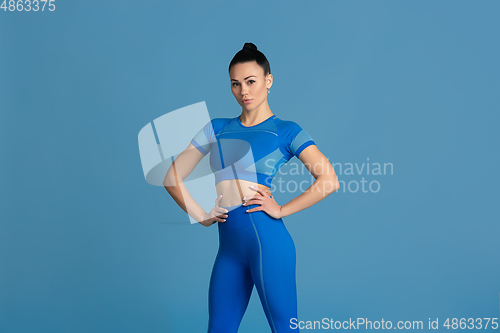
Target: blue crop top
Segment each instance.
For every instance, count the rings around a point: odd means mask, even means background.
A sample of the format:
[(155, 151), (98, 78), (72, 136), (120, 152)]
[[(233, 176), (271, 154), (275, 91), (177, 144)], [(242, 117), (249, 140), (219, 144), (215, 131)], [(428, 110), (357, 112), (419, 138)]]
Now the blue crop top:
[(228, 179), (239, 179), (246, 180), (270, 187), (272, 180), (279, 169), (294, 156), (298, 156), (305, 148), (316, 143), (296, 122), (282, 120), (273, 115), (255, 126), (243, 126), (239, 117), (233, 118), (216, 118), (207, 123), (190, 142), (204, 155), (210, 153), (210, 166), (215, 177), (215, 184)]

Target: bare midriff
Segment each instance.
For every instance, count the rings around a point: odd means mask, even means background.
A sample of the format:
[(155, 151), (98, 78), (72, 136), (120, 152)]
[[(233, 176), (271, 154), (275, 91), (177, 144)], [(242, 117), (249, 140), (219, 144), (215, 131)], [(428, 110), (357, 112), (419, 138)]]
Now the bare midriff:
[(217, 196), (223, 195), (222, 199), (219, 204), (220, 206), (225, 207), (229, 207), (237, 205), (243, 203), (243, 198), (247, 196), (247, 200), (252, 197), (260, 194), (254, 190), (252, 190), (249, 186), (257, 187), (264, 190), (267, 195), (270, 196), (271, 192), (269, 187), (264, 185), (249, 181), (237, 179), (231, 179), (227, 180), (220, 181), (216, 186)]

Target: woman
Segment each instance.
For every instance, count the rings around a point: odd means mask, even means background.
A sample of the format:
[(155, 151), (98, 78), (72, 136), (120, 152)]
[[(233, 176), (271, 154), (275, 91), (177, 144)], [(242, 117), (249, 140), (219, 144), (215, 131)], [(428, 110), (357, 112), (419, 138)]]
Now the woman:
[[(319, 150), (310, 136), (295, 122), (282, 120), (273, 114), (266, 99), (273, 81), (268, 60), (252, 43), (245, 43), (244, 47), (234, 57), (229, 66), (232, 93), (242, 108), (241, 116), (233, 118), (217, 118), (210, 121), (193, 139), (186, 150), (179, 155), (167, 172), (164, 183), (166, 189), (183, 210), (204, 226), (210, 226), (218, 222), (219, 248), (212, 272), (209, 289), (209, 319), (208, 332), (237, 332), (255, 285), (272, 332), (297, 332), (292, 324), (297, 317), (297, 300), (295, 270), (296, 260), (294, 243), (283, 222), (282, 218), (312, 206), (339, 188), (338, 179), (331, 164)], [(316, 179), (307, 190), (284, 205), (279, 205), (272, 196), (270, 189), (271, 181), (278, 169), (296, 155)], [(182, 182), (209, 151), (210, 163), (215, 175), (217, 197), (214, 208), (208, 214), (191, 197)]]

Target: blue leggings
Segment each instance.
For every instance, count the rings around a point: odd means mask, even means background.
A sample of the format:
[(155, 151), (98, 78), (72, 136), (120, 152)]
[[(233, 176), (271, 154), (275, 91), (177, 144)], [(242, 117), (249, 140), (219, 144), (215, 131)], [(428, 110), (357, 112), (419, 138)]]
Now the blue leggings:
[(298, 328), (293, 330), (290, 326), (292, 318), (297, 318), (296, 265), (296, 255), (294, 243), (284, 224), (282, 219), (276, 219), (261, 211), (246, 213), (247, 209), (260, 206), (252, 205), (244, 206), (240, 204), (232, 207), (223, 207), (229, 210), (226, 222), (218, 222), (219, 238), (219, 248), (212, 272), (209, 289), (209, 318), (208, 333), (236, 333), (247, 307), (254, 285), (255, 285), (272, 333), (293, 332), (299, 332)]

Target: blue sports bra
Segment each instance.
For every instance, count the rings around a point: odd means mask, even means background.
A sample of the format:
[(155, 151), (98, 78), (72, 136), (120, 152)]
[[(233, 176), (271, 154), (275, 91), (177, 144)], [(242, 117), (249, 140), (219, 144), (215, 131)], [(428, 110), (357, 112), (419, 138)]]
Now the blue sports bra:
[(239, 179), (246, 180), (270, 187), (272, 180), (279, 169), (294, 156), (298, 156), (305, 148), (316, 143), (296, 122), (282, 120), (273, 115), (255, 126), (243, 126), (239, 116), (235, 118), (216, 118), (207, 123), (190, 142), (204, 155), (210, 153), (210, 166), (215, 177), (215, 184), (228, 179)]

